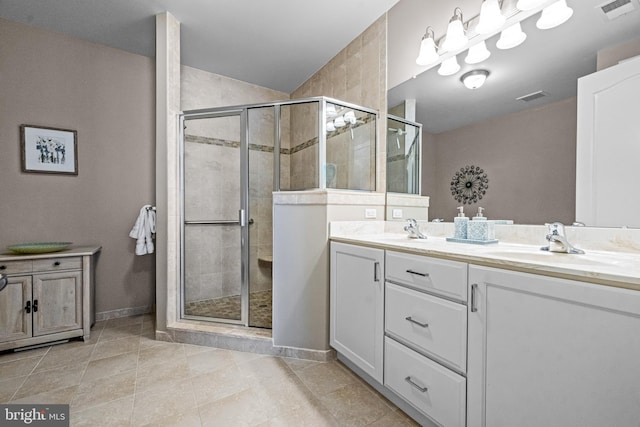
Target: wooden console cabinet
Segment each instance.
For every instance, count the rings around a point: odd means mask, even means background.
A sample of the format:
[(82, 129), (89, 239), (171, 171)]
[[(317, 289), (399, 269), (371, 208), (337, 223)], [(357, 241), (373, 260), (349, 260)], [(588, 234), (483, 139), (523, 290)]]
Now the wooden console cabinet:
[(94, 259), (101, 247), (79, 247), (59, 252), (47, 254), (19, 255), (0, 254), (0, 272), (8, 277), (8, 284), (0, 293), (0, 351), (35, 345), (77, 337), (88, 340), (90, 336), (90, 327), (95, 321), (95, 300)]

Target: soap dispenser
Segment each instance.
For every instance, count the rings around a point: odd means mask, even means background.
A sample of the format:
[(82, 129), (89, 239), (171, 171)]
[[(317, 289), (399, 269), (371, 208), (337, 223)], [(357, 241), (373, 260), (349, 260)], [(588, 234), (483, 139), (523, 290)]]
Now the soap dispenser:
[(488, 221), (484, 214), (483, 215), (484, 208), (478, 206), (478, 213), (474, 216), (472, 220), (468, 225), (468, 239), (480, 241), (487, 241), (495, 239), (495, 225), (493, 221)]
[(484, 208), (482, 207), (478, 207), (478, 211), (476, 215), (473, 218), (473, 220), (484, 220), (488, 219), (483, 215)]
[(454, 219), (454, 238), (459, 239), (467, 239), (467, 228), (469, 220), (464, 213), (464, 206), (459, 206), (461, 207), (457, 207), (458, 211), (459, 211), (457, 215)]

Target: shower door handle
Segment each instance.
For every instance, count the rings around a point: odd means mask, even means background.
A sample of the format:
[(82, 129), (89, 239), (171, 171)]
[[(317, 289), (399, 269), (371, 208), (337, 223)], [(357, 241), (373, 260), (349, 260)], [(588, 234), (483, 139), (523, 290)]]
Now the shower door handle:
[(244, 209), (240, 209), (239, 212), (239, 222), (241, 227), (246, 226), (246, 218), (245, 211)]

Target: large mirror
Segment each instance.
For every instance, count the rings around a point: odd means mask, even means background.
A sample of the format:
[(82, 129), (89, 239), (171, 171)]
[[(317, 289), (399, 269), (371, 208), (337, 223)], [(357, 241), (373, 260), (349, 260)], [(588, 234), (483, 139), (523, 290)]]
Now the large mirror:
[[(389, 108), (408, 100), (415, 100), (416, 110), (415, 121), (423, 125), (422, 194), (430, 196), (429, 217), (451, 221), (458, 207), (465, 202), (465, 211), (473, 214), (481, 205), (490, 219), (512, 220), (517, 223), (532, 224), (559, 221), (570, 224), (575, 220), (577, 78), (617, 63), (621, 59), (640, 54), (640, 3), (636, 0), (625, 1), (567, 0), (574, 14), (566, 23), (553, 29), (541, 30), (535, 27), (540, 14), (533, 15), (520, 23), (528, 38), (514, 49), (502, 50), (496, 48), (499, 33), (485, 40), (491, 57), (475, 65), (465, 64), (466, 51), (456, 57), (462, 68), (454, 75), (440, 76), (437, 66), (427, 69), (415, 65), (421, 36), (429, 24), (436, 30), (436, 39), (442, 36), (455, 5), (445, 0), (424, 1), (402, 0), (389, 12), (388, 28)], [(480, 168), (487, 181), (480, 198), (461, 199), (457, 188), (461, 170), (468, 171)], [(483, 87), (473, 90), (467, 89), (460, 80), (462, 74), (475, 69), (485, 69), (490, 73)], [(463, 0), (458, 4), (469, 17), (479, 14), (482, 1)]]

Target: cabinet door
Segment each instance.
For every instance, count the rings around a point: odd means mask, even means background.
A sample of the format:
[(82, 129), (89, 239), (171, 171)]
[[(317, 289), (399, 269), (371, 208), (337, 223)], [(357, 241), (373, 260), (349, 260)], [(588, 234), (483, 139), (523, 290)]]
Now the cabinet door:
[(33, 276), (33, 334), (36, 336), (78, 329), (82, 329), (82, 273), (78, 271), (40, 274)]
[(640, 332), (640, 292), (618, 288), (475, 266), (469, 266), (469, 284), (473, 288), (468, 311), (469, 344), (468, 377), (468, 426), (488, 426), (492, 427), (637, 426), (640, 419)]
[(330, 345), (370, 376), (382, 384), (383, 366), (383, 315), (384, 251), (376, 249), (337, 243), (331, 243), (330, 310)]
[(32, 330), (32, 320), (31, 307), (28, 314), (26, 308), (27, 302), (31, 305), (31, 276), (24, 277), (9, 277), (8, 284), (0, 293), (0, 342), (11, 341), (30, 337)]
[(631, 196), (637, 193), (637, 163), (640, 156), (640, 121), (637, 116), (640, 109), (640, 58), (636, 58), (578, 79), (577, 140), (576, 163), (576, 220), (595, 226), (619, 226), (640, 227), (640, 198)]

